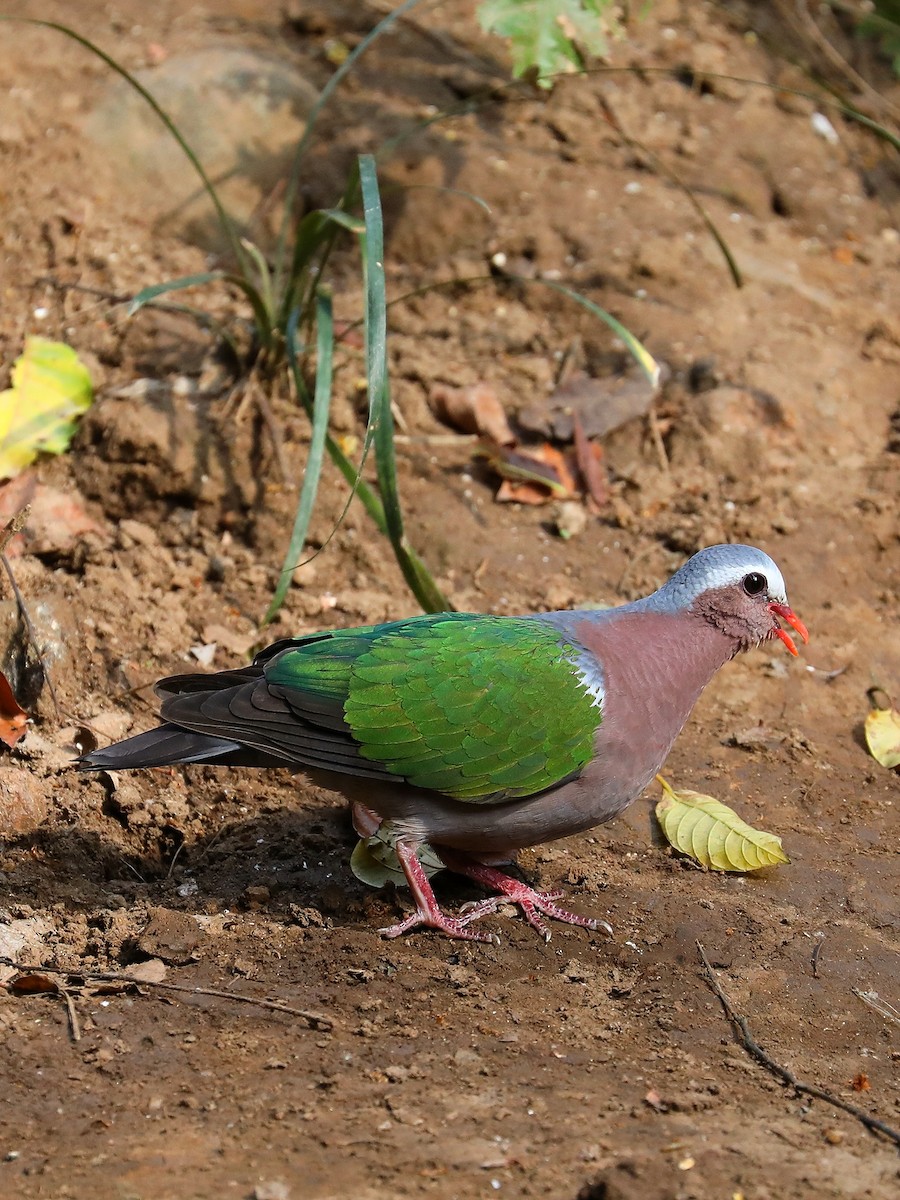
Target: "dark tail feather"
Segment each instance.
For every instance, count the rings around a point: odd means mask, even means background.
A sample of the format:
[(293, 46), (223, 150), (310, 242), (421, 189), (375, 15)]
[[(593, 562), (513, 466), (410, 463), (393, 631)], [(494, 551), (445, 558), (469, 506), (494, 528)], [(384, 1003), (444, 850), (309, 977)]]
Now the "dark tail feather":
[(117, 770), (192, 763), (211, 763), (257, 765), (260, 756), (256, 755), (256, 763), (246, 762), (247, 752), (241, 744), (232, 740), (189, 731), (173, 725), (164, 725), (85, 755), (77, 761), (81, 770)]

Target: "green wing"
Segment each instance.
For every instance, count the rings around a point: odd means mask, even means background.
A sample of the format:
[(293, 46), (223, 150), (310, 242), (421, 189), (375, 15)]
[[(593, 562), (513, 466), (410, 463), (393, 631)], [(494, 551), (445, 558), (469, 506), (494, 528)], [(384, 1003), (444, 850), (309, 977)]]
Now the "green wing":
[(443, 614), (334, 633), (299, 643), (277, 655), (265, 666), (267, 682), (299, 714), (335, 729), (343, 728), (352, 738), (362, 758), (415, 785), (474, 803), (532, 795), (579, 773), (593, 756), (593, 736), (602, 715), (576, 664), (580, 648), (567, 643), (558, 630), (535, 619), (456, 614)]

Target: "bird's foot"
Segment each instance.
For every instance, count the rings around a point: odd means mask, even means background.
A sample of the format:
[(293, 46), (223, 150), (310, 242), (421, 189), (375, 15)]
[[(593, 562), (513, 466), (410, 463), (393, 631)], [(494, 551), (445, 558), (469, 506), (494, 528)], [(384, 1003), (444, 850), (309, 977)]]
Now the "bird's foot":
[(466, 925), (495, 910), (507, 902), (518, 905), (526, 919), (548, 943), (553, 935), (541, 915), (594, 931), (602, 930), (612, 935), (612, 926), (600, 919), (582, 916), (560, 907), (554, 902), (562, 896), (562, 891), (542, 892), (493, 868), (471, 860), (464, 856), (446, 852), (442, 849), (440, 853), (448, 868), (500, 893), (484, 901), (477, 901), (464, 907), (462, 919)]
[(386, 938), (397, 938), (412, 930), (421, 927), (435, 928), (453, 938), (487, 943), (500, 944), (497, 935), (466, 928), (473, 917), (459, 918), (449, 917), (441, 910), (433, 893), (426, 873), (418, 857), (416, 844), (399, 839), (395, 846), (395, 851), (406, 876), (411, 891), (417, 905), (416, 910), (399, 923), (378, 930)]
[(386, 938), (400, 937), (414, 929), (422, 927), (434, 928), (454, 938), (500, 945), (496, 934), (473, 930), (466, 927), (473, 917), (457, 918), (449, 917), (436, 906), (426, 910), (421, 907), (401, 921), (393, 925), (378, 930)]

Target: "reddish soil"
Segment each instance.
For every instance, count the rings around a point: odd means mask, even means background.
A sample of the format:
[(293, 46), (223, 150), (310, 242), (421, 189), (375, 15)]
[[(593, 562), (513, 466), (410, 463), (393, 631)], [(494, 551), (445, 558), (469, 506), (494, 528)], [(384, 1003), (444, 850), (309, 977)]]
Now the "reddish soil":
[[(607, 327), (548, 289), (493, 283), (439, 290), (392, 309), (392, 388), (404, 425), (399, 474), (411, 537), (458, 608), (500, 612), (617, 602), (651, 590), (699, 546), (727, 539), (758, 543), (777, 559), (813, 639), (797, 661), (771, 646), (730, 663), (707, 690), (665, 768), (671, 781), (718, 795), (752, 823), (781, 835), (792, 863), (754, 878), (701, 872), (662, 845), (652, 817), (655, 787), (611, 826), (521, 855), (525, 875), (613, 923), (614, 937), (559, 926), (547, 946), (511, 912), (490, 919), (501, 946), (467, 945), (424, 933), (387, 943), (376, 932), (404, 908), (406, 893), (368, 890), (348, 870), (354, 838), (341, 800), (284, 771), (163, 770), (110, 779), (78, 776), (69, 763), (80, 726), (106, 742), (152, 722), (152, 680), (195, 663), (190, 647), (217, 642), (213, 667), (238, 665), (253, 643), (285, 550), (309, 429), (287, 397), (271, 398), (291, 482), (281, 482), (267, 426), (218, 390), (211, 339), (184, 316), (147, 311), (132, 320), (109, 298), (210, 265), (205, 251), (178, 238), (126, 170), (91, 145), (82, 126), (110, 83), (107, 69), (54, 31), (5, 26), (0, 125), (0, 351), (8, 368), (29, 332), (68, 340), (92, 368), (99, 396), (68, 455), (39, 463), (26, 478), (62, 492), (62, 514), (38, 506), (14, 572), (46, 650), (62, 716), (44, 687), (27, 738), (0, 759), (3, 954), (68, 972), (78, 1041), (62, 997), (1, 995), (0, 1196), (120, 1200), (542, 1196), (623, 1200), (897, 1196), (898, 1148), (848, 1114), (787, 1087), (743, 1051), (702, 973), (695, 942), (702, 942), (730, 999), (774, 1061), (895, 1128), (900, 1127), (900, 1027), (856, 993), (898, 1004), (898, 778), (869, 759), (860, 733), (873, 683), (900, 697), (900, 458), (897, 167), (889, 145), (830, 110), (836, 144), (814, 130), (811, 100), (729, 81), (633, 72), (567, 80), (547, 96), (516, 89), (405, 139), (379, 168), (388, 208), (388, 286), (395, 297), (427, 282), (488, 274), (499, 253), (513, 269), (566, 282), (614, 312), (670, 370), (654, 412), (604, 439), (614, 501), (569, 541), (554, 533), (552, 509), (494, 503), (494, 481), (429, 410), (432, 386), (490, 382), (508, 410), (544, 399), (564, 356), (598, 377), (623, 365)], [(334, 101), (312, 155), (306, 202), (333, 203), (351, 157), (508, 77), (502, 44), (482, 36), (469, 3), (429, 8), (375, 45)], [(263, 3), (69, 5), (14, 3), (29, 15), (72, 21), (131, 68), (211, 44), (277, 52), (322, 87), (333, 39), (353, 45), (389, 5), (309, 3), (292, 26)], [(774, 4), (761, 38), (748, 35), (747, 8), (659, 0), (614, 54), (618, 65), (700, 69), (805, 89)], [(384, 543), (356, 504), (324, 552), (299, 574), (271, 636), (383, 619), (417, 610)], [(739, 291), (690, 200), (605, 118), (601, 97), (624, 129), (696, 190), (745, 274)], [(321, 1012), (329, 1025), (203, 991), (101, 988), (96, 975), (164, 971), (164, 981)], [(337, 373), (336, 429), (359, 434), (358, 361), (348, 355)], [(359, 277), (350, 251), (333, 268), (338, 310), (358, 314)], [(342, 484), (329, 470), (312, 533), (322, 543), (345, 502)], [(857, 63), (896, 112), (898, 87), (875, 61)], [(197, 303), (226, 320), (242, 309), (222, 290)], [(478, 892), (444, 876), (436, 887), (449, 908)], [(6, 592), (3, 638), (16, 622)]]

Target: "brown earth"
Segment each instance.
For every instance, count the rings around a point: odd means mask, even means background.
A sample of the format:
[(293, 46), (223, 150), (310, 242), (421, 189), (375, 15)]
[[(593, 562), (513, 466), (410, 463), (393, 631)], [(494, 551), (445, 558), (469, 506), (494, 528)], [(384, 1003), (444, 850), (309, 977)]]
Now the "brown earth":
[[(110, 81), (107, 69), (54, 31), (5, 26), (0, 123), (3, 363), (11, 364), (28, 332), (67, 339), (92, 367), (99, 396), (67, 457), (43, 461), (27, 476), (63, 494), (41, 498), (14, 572), (46, 651), (62, 716), (44, 688), (27, 739), (0, 759), (4, 954), (71, 972), (77, 1042), (62, 997), (1, 995), (0, 1196), (107, 1199), (550, 1196), (564, 1198), (896, 1197), (898, 1149), (847, 1114), (785, 1086), (742, 1051), (700, 969), (695, 941), (702, 941), (728, 994), (770, 1056), (805, 1080), (898, 1128), (900, 1029), (855, 993), (898, 1004), (897, 775), (875, 766), (860, 739), (871, 684), (900, 696), (898, 212), (896, 159), (884, 142), (830, 110), (836, 144), (813, 129), (811, 100), (729, 81), (631, 72), (565, 81), (548, 96), (514, 90), (407, 138), (383, 163), (390, 292), (489, 272), (497, 264), (570, 284), (615, 313), (671, 371), (655, 411), (604, 440), (615, 501), (568, 542), (554, 533), (552, 509), (495, 504), (492, 480), (428, 410), (432, 386), (490, 382), (510, 412), (545, 398), (564, 357), (600, 377), (623, 363), (606, 326), (549, 290), (493, 283), (434, 292), (392, 310), (392, 382), (405, 433), (399, 463), (410, 536), (459, 608), (501, 612), (620, 601), (655, 587), (698, 546), (726, 539), (758, 543), (777, 558), (813, 639), (798, 661), (768, 646), (729, 665), (707, 690), (665, 769), (672, 781), (714, 793), (784, 840), (792, 863), (754, 878), (701, 873), (663, 847), (651, 820), (655, 788), (612, 826), (521, 855), (525, 874), (614, 924), (613, 939), (561, 926), (546, 946), (512, 913), (491, 918), (500, 947), (459, 944), (425, 933), (386, 943), (376, 931), (404, 907), (405, 893), (367, 891), (347, 867), (354, 836), (338, 799), (280, 771), (164, 770), (111, 780), (76, 776), (69, 763), (82, 726), (105, 742), (152, 721), (151, 681), (194, 662), (190, 647), (216, 643), (215, 668), (239, 664), (253, 642), (284, 551), (308, 429), (285, 398), (272, 399), (291, 483), (281, 482), (267, 428), (215, 389), (211, 340), (184, 316), (146, 312), (130, 321), (111, 299), (211, 262), (158, 219), (164, 205), (83, 134)], [(425, 9), (377, 44), (338, 94), (313, 151), (306, 202), (332, 203), (351, 157), (508, 77), (500, 43), (480, 36), (468, 3)], [(279, 53), (321, 88), (334, 39), (353, 46), (387, 5), (297, 5), (293, 24), (263, 3), (68, 5), (50, 0), (13, 6), (28, 15), (72, 21), (132, 69), (211, 45)], [(755, 6), (767, 42), (747, 32), (754, 9), (659, 0), (614, 54), (618, 65), (698, 69), (807, 88), (776, 5)], [(388, 549), (356, 505), (324, 552), (299, 574), (273, 636), (415, 612)], [(322, 1012), (332, 1026), (210, 994), (74, 986), (84, 974), (166, 970), (165, 980)], [(689, 199), (603, 116), (602, 96), (620, 124), (696, 190), (745, 273), (739, 291)], [(337, 376), (337, 428), (359, 433), (357, 361), (348, 356)], [(344, 502), (342, 486), (329, 473), (313, 532), (323, 542)], [(342, 316), (358, 313), (359, 286), (350, 255), (334, 269)], [(895, 107), (899, 90), (874, 60), (856, 63)], [(447, 877), (437, 890), (451, 908), (478, 893)], [(205, 309), (229, 319), (237, 298), (211, 291)], [(4, 600), (5, 639), (16, 618)]]

